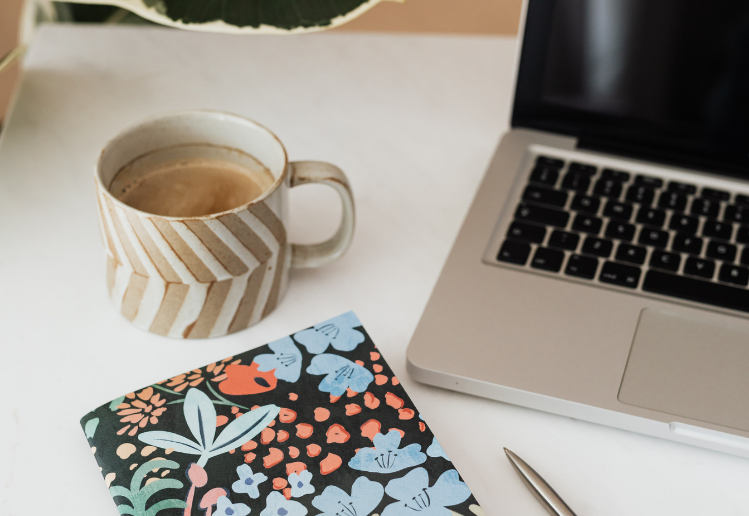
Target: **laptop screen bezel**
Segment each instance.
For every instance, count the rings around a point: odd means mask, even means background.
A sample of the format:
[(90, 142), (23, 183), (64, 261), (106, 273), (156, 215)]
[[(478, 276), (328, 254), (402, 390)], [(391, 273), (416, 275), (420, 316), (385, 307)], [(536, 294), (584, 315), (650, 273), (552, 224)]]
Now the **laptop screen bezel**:
[(644, 123), (638, 123), (613, 116), (589, 113), (574, 109), (550, 108), (541, 102), (543, 79), (553, 16), (555, 0), (526, 0), (519, 33), (522, 43), (519, 49), (516, 71), (514, 99), (510, 127), (531, 129), (574, 137), (578, 148), (588, 149), (675, 166), (749, 179), (749, 147), (743, 163), (716, 153), (703, 153), (679, 144), (679, 139)]

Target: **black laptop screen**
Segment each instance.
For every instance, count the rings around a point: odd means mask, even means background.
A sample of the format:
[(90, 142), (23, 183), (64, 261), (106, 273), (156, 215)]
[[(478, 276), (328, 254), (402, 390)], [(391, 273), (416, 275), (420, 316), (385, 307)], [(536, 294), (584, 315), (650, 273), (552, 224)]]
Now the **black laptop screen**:
[(513, 127), (527, 127), (576, 136), (581, 146), (710, 171), (749, 176), (749, 0), (530, 0), (528, 11), (512, 121)]

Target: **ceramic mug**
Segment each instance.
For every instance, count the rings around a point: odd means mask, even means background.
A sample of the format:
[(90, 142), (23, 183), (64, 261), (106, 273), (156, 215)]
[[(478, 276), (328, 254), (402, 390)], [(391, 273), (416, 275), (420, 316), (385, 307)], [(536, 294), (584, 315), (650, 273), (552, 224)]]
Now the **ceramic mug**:
[[(136, 326), (156, 334), (179, 338), (204, 338), (224, 335), (244, 329), (258, 322), (274, 309), (285, 292), (290, 268), (319, 267), (335, 260), (347, 250), (353, 236), (355, 213), (351, 189), (344, 173), (334, 165), (312, 161), (288, 162), (285, 147), (272, 132), (253, 121), (233, 114), (209, 111), (180, 111), (153, 117), (123, 131), (105, 146), (98, 161), (95, 175), (102, 236), (106, 253), (108, 290), (116, 309)], [(159, 216), (134, 209), (115, 198), (110, 189), (114, 177), (124, 166), (165, 149), (174, 156), (186, 149), (224, 149), (227, 157), (250, 155), (265, 166), (276, 181), (261, 196), (246, 204), (225, 212), (196, 217)], [(340, 196), (343, 207), (341, 225), (333, 237), (327, 241), (312, 245), (289, 244), (287, 237), (289, 187), (310, 183), (321, 183), (333, 187)]]

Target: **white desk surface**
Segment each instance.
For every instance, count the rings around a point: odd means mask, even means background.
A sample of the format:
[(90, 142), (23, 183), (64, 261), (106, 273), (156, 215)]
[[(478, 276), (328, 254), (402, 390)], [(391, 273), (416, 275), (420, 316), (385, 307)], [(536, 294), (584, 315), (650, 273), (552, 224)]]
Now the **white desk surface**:
[[(0, 144), (0, 368), (0, 515), (116, 515), (78, 421), (88, 410), (135, 388), (267, 342), (347, 310), (355, 310), (489, 516), (546, 514), (518, 479), (502, 453), (503, 445), (514, 450), (544, 475), (579, 515), (745, 515), (749, 510), (749, 460), (420, 385), (405, 372), (405, 350), (500, 134), (507, 129), (515, 40), (500, 38), (403, 36), (342, 33), (281, 37), (239, 37), (145, 28), (50, 26), (41, 29), (27, 58), (21, 92)], [(357, 197), (358, 225), (353, 247), (339, 263), (320, 270), (293, 271), (288, 295), (270, 317), (249, 330), (221, 339), (183, 342), (150, 335), (133, 327), (109, 306), (104, 279), (104, 264), (96, 217), (92, 171), (100, 147), (121, 128), (151, 114), (178, 108), (216, 108), (249, 116), (271, 127), (284, 140), (292, 159), (324, 159), (340, 165), (348, 174)], [(338, 214), (336, 195), (319, 186), (292, 192), (292, 235), (297, 241), (321, 239), (333, 231)]]

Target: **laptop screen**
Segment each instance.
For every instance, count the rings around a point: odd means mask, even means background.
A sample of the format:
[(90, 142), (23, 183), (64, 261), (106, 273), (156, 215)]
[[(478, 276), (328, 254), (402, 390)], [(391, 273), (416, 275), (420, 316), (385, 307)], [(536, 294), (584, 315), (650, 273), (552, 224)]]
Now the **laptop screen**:
[(749, 177), (749, 0), (530, 0), (528, 10), (512, 120), (513, 127), (526, 127), (575, 136), (583, 147), (715, 172)]

